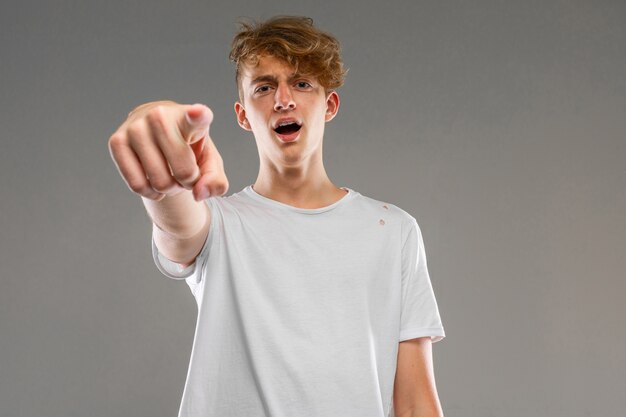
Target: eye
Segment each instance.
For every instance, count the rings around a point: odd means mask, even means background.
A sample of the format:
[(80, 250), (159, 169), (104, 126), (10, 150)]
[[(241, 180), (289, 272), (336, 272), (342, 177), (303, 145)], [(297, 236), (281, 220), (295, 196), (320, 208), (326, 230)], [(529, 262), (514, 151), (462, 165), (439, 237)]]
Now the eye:
[(270, 87), (269, 85), (262, 85), (255, 89), (255, 93), (264, 93), (269, 91)]
[(305, 81), (300, 81), (296, 83), (296, 84), (298, 88), (306, 89), (312, 87), (310, 83)]

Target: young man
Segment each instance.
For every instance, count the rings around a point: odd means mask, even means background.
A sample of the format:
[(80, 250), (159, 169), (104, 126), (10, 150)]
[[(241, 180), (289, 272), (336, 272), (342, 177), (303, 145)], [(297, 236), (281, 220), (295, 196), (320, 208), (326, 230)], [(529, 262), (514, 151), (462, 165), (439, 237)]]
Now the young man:
[(148, 103), (135, 109), (109, 140), (110, 153), (129, 188), (141, 196), (154, 225), (152, 245), (154, 261), (164, 276), (186, 280), (197, 302), (198, 316), (190, 363), (179, 417), (388, 417), (442, 416), (434, 379), (431, 344), (445, 337), (428, 272), (422, 235), (415, 218), (395, 205), (369, 198), (352, 189), (333, 185), (324, 168), (322, 148), (325, 123), (336, 117), (340, 102), (336, 89), (343, 84), (344, 71), (336, 38), (315, 28), (310, 18), (278, 17), (256, 25), (244, 24), (233, 42), (231, 57), (235, 64), (240, 99), (234, 106), (239, 126), (255, 135), (261, 165), (255, 183), (225, 198), (228, 185), (223, 162), (208, 133), (213, 113), (203, 105), (183, 105), (167, 101)]

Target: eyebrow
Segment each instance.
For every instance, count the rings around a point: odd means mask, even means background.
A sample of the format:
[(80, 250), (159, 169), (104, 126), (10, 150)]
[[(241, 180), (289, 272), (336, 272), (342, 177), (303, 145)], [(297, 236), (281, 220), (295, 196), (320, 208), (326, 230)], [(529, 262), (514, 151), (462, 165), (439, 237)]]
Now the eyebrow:
[[(270, 82), (277, 83), (278, 81), (277, 77), (272, 75), (260, 75), (252, 80), (249, 85), (253, 85), (262, 82)], [(293, 74), (289, 76), (288, 80), (289, 82), (293, 81), (298, 78), (305, 77), (307, 77), (303, 74), (299, 73), (293, 73)]]

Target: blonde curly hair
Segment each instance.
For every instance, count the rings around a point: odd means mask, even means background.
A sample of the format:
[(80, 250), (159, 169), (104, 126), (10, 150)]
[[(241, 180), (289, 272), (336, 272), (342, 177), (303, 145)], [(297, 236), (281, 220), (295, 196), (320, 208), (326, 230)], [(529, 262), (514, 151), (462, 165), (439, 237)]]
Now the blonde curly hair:
[(313, 24), (313, 18), (299, 16), (275, 16), (265, 21), (259, 22), (252, 22), (240, 21), (240, 30), (234, 37), (229, 58), (236, 64), (236, 81), (240, 98), (242, 98), (241, 81), (242, 66), (254, 66), (258, 64), (259, 57), (263, 55), (269, 55), (285, 62), (294, 68), (294, 72), (308, 75), (316, 78), (326, 91), (334, 90), (343, 85), (347, 71), (344, 67), (340, 54), (340, 45), (337, 39), (333, 36), (316, 28)]

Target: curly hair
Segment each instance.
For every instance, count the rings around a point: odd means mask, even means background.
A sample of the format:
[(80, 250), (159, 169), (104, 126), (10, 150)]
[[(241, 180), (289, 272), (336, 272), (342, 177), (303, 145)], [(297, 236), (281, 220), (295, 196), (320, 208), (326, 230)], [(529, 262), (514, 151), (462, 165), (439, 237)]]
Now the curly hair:
[(234, 37), (229, 58), (236, 64), (236, 81), (241, 99), (241, 78), (242, 66), (256, 66), (261, 55), (268, 55), (281, 60), (293, 67), (295, 72), (315, 77), (326, 91), (334, 90), (343, 85), (347, 71), (344, 67), (340, 54), (340, 44), (335, 37), (314, 27), (312, 19), (308, 17), (294, 16), (275, 16), (263, 22), (250, 22), (240, 21), (240, 30)]

